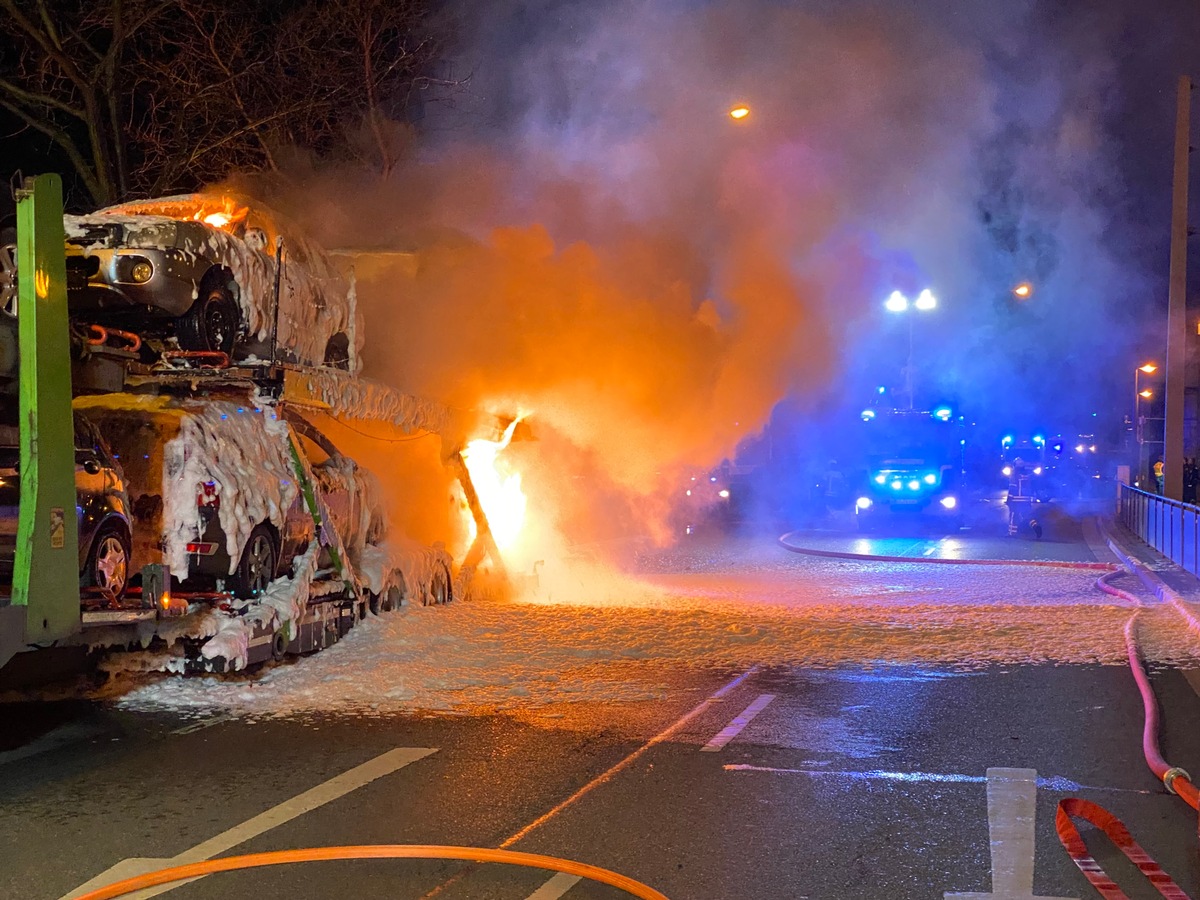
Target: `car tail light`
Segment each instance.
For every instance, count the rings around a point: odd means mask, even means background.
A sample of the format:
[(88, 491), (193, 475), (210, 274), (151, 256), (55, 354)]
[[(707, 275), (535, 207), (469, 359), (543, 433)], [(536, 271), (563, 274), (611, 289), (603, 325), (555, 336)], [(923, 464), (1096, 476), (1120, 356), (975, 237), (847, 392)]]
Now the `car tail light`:
[(217, 546), (215, 542), (189, 542), (186, 546), (187, 553), (190, 554), (205, 556), (210, 556), (215, 554)]
[(219, 509), (220, 505), (220, 500), (217, 483), (213, 481), (209, 481), (197, 484), (197, 507), (209, 507), (215, 509)]

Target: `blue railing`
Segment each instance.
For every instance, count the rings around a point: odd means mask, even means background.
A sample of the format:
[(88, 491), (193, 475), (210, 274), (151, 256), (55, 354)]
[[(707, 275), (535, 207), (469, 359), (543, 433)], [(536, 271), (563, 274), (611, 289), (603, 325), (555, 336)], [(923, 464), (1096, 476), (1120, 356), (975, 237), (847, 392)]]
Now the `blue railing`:
[(1118, 520), (1129, 530), (1172, 561), (1196, 575), (1200, 575), (1200, 507), (1173, 500), (1120, 483), (1119, 487)]

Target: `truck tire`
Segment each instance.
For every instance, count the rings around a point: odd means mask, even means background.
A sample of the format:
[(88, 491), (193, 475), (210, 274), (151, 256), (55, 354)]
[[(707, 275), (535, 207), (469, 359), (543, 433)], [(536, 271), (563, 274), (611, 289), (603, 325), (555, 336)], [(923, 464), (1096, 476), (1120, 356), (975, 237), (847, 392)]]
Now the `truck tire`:
[(211, 284), (203, 287), (190, 309), (177, 320), (176, 334), (180, 347), (186, 351), (217, 351), (232, 354), (240, 323), (239, 309), (227, 287), (217, 284)]

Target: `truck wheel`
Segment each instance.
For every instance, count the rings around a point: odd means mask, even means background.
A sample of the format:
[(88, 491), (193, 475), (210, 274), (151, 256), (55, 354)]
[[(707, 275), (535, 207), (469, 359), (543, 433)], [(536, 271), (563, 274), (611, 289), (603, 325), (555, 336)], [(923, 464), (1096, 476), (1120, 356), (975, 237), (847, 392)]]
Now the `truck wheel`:
[(277, 662), (283, 660), (286, 654), (288, 643), (283, 631), (280, 630), (275, 632), (272, 638), (271, 647), (272, 658)]
[(121, 528), (113, 523), (102, 527), (95, 539), (88, 558), (85, 576), (89, 585), (99, 588), (114, 599), (119, 599), (123, 596), (128, 585), (128, 573), (131, 554), (129, 540)]
[(260, 596), (275, 577), (277, 565), (277, 552), (273, 535), (270, 528), (264, 524), (259, 524), (252, 531), (243, 550), (233, 579), (235, 594), (244, 598), (251, 598)]
[(219, 351), (227, 354), (232, 353), (239, 325), (239, 309), (227, 287), (220, 285), (214, 285), (203, 289), (189, 310), (177, 322), (176, 334), (181, 348), (187, 351)]

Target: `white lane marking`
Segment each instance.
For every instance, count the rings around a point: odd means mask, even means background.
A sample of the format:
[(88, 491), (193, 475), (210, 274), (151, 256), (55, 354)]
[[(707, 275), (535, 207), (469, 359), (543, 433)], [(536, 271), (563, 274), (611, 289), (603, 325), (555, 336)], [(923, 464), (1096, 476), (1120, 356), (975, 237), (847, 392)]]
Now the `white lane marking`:
[[(767, 767), (747, 764), (725, 764), (722, 768), (729, 772), (756, 772), (778, 774), (795, 774), (821, 778), (867, 781), (887, 781), (907, 783), (986, 783), (987, 779), (981, 776), (951, 773), (901, 772), (878, 770), (858, 771)], [(1148, 790), (1087, 785), (1078, 783), (1058, 775), (1045, 778), (1038, 777), (1037, 785), (1040, 789), (1063, 793), (1078, 793), (1083, 791), (1125, 793), (1148, 795), (1156, 792)]]
[(992, 892), (945, 892), (944, 900), (1077, 900), (1077, 898), (1034, 898), (1033, 891), (1037, 772), (1031, 769), (989, 768), (987, 772), (987, 789), (989, 832), (992, 870)]
[(171, 735), (184, 735), (196, 732), (204, 729), (224, 722), (233, 720), (235, 717), (231, 714), (222, 714), (185, 725), (170, 732)]
[(567, 798), (498, 845), (498, 849), (507, 849), (512, 846), (599, 786), (605, 783), (626, 768), (653, 747), (666, 740), (689, 722), (706, 711), (754, 674), (759, 668), (755, 665), (723, 686), (694, 708), (611, 767), (590, 781)]
[(558, 900), (562, 897), (576, 884), (583, 879), (579, 876), (559, 872), (526, 899), (528, 900)]
[(701, 748), (701, 752), (715, 752), (720, 750), (734, 738), (768, 705), (775, 699), (775, 695), (769, 694), (764, 694), (755, 699), (745, 710), (732, 720), (732, 722)]
[[(124, 860), (59, 899), (68, 900), (123, 879), (165, 868), (208, 860), (303, 814), (331, 802), (367, 784), (437, 752), (437, 748), (395, 748), (287, 800), (171, 858), (133, 858)], [(189, 879), (142, 890), (128, 895), (131, 900), (145, 900), (198, 879)]]

